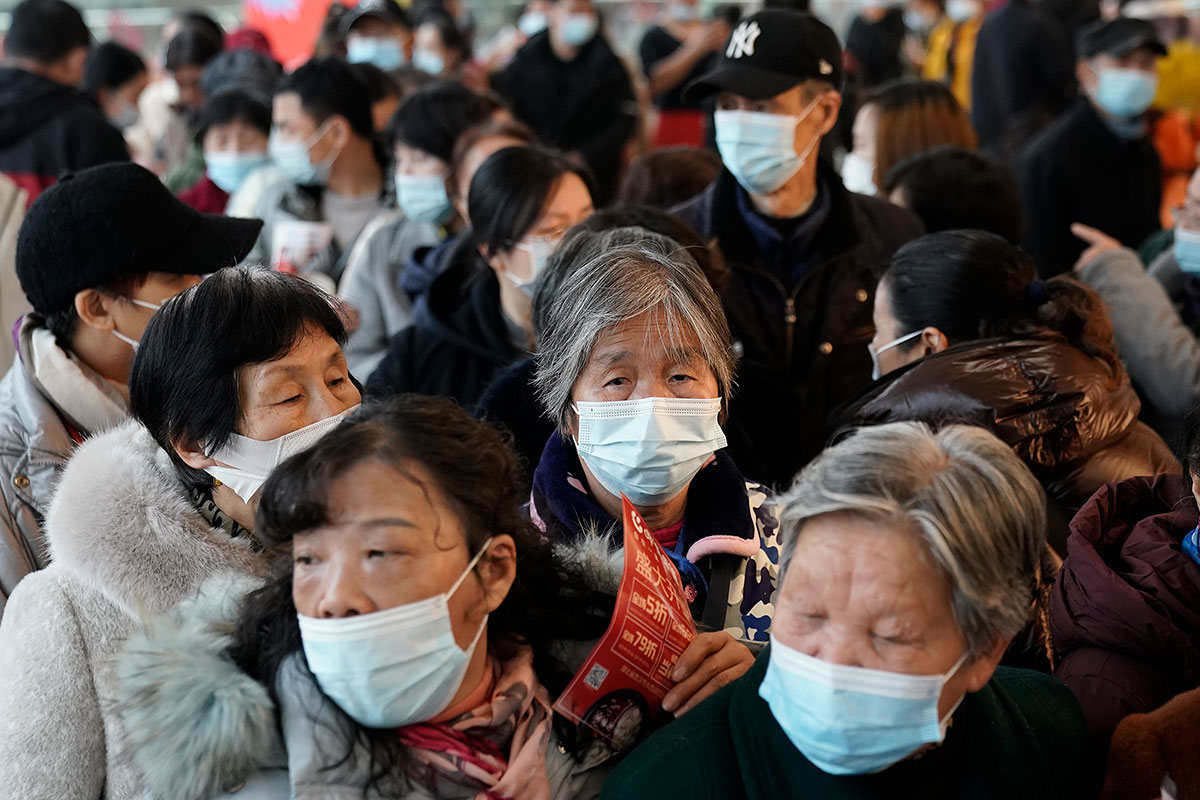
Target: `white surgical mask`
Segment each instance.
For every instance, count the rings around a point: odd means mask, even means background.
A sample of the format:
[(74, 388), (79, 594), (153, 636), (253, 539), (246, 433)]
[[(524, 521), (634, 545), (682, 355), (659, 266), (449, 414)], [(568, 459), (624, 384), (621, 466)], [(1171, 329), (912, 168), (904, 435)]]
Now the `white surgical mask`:
[[(110, 332), (118, 339), (131, 347), (135, 353), (139, 349), (140, 341), (127, 336), (118, 331), (115, 328)], [(161, 308), (162, 303), (153, 303), (135, 298), (131, 297), (126, 297), (125, 299), (137, 306), (156, 312)]]
[(258, 492), (276, 467), (290, 457), (310, 448), (360, 406), (356, 405), (346, 411), (271, 440), (258, 440), (233, 433), (222, 447), (207, 455), (229, 466), (207, 466), (204, 471), (226, 485), (246, 503)]
[(523, 280), (515, 277), (505, 269), (504, 274), (507, 279), (528, 296), (532, 297), (537, 276), (542, 272), (547, 261), (557, 245), (557, 241), (543, 238), (529, 238), (516, 245), (515, 249), (521, 250), (527, 253), (530, 257), (531, 272), (529, 278)]
[(588, 13), (568, 15), (561, 25), (560, 36), (567, 45), (573, 47), (580, 47), (589, 42), (596, 34), (598, 27), (598, 19), (594, 14)]
[(717, 110), (714, 115), (716, 143), (724, 165), (746, 191), (752, 194), (770, 194), (786, 184), (803, 166), (820, 140), (819, 134), (815, 134), (803, 153), (797, 154), (795, 147), (796, 126), (809, 115), (819, 102), (819, 97), (798, 116), (736, 110)]
[(306, 140), (287, 141), (280, 139), (277, 131), (272, 131), (269, 138), (268, 149), (272, 162), (289, 181), (301, 185), (325, 185), (328, 181), (332, 166), (338, 154), (335, 150), (323, 163), (315, 164), (311, 161), (310, 150), (328, 130), (328, 123), (322, 125)]
[(946, 13), (954, 22), (961, 23), (973, 18), (981, 12), (982, 8), (978, 0), (948, 0), (946, 6)]
[(546, 15), (541, 12), (527, 12), (519, 18), (517, 26), (520, 31), (527, 37), (531, 37), (544, 30), (548, 27), (548, 21)]
[(943, 719), (937, 712), (943, 688), (968, 659), (966, 652), (946, 674), (930, 676), (911, 675), (833, 664), (785, 646), (777, 638), (772, 641), (768, 668), (758, 691), (793, 745), (818, 768), (830, 775), (859, 775), (879, 772), (904, 759), (924, 745), (943, 742), (950, 719), (962, 698)]
[(878, 195), (878, 190), (874, 181), (875, 163), (852, 151), (847, 153), (843, 161), (841, 172), (844, 185), (848, 191), (871, 196)]
[(308, 665), (324, 693), (355, 721), (368, 728), (394, 728), (427, 721), (447, 708), (460, 688), (487, 621), (486, 615), (467, 650), (461, 649), (455, 641), (448, 602), (490, 546), (489, 538), (447, 592), (413, 603), (363, 615), (325, 619), (298, 615), (301, 638)]
[(347, 62), (352, 63), (369, 63), (386, 72), (394, 70), (404, 66), (406, 61), (405, 52), (399, 41), (390, 37), (352, 37), (347, 44)]
[(412, 66), (430, 75), (437, 76), (441, 75), (445, 68), (445, 61), (442, 55), (431, 50), (421, 49), (418, 48), (414, 51), (412, 59)]
[(406, 218), (415, 221), (442, 224), (448, 221), (454, 212), (454, 207), (447, 195), (444, 175), (412, 175), (396, 172), (395, 183), (398, 206)]
[(727, 446), (727, 441), (718, 421), (722, 399), (655, 398), (610, 402), (578, 402), (574, 407), (578, 420), (577, 452), (601, 485), (614, 495), (624, 494), (636, 506), (658, 506), (678, 496), (715, 452)]
[(878, 360), (879, 355), (919, 336), (923, 333), (923, 330), (918, 330), (902, 337), (896, 339), (884, 345), (877, 350), (869, 343), (867, 346), (873, 365), (872, 379), (877, 381), (882, 377), (881, 370)]

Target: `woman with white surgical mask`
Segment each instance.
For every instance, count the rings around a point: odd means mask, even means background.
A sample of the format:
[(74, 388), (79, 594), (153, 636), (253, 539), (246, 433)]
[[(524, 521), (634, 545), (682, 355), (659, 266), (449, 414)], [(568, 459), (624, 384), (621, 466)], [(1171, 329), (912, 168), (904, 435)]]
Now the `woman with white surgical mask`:
[(117, 129), (123, 131), (137, 124), (139, 117), (138, 103), (142, 93), (149, 84), (149, 74), (145, 63), (138, 54), (116, 42), (109, 41), (96, 45), (89, 51), (82, 91), (94, 100), (107, 120)]
[(531, 298), (535, 278), (567, 229), (591, 215), (594, 211), (590, 177), (579, 165), (556, 152), (534, 147), (509, 147), (495, 152), (479, 167), (471, 181), (467, 205), (471, 226), (462, 238), (466, 254), (448, 256), (448, 268), (434, 279), (426, 296), (426, 313), (391, 340), (388, 351), (367, 383), (370, 395), (410, 392), (452, 396), (469, 408), (475, 404), (497, 373), (532, 350)]
[[(544, 310), (535, 383), (545, 416), (558, 428), (546, 445), (534, 474), (531, 515), (553, 540), (580, 547), (597, 534), (620, 547), (622, 495), (632, 502), (680, 573), (687, 598), (704, 633), (693, 643), (694, 655), (709, 660), (707, 668), (719, 683), (737, 678), (749, 665), (751, 655), (738, 640), (767, 641), (777, 565), (775, 508), (764, 487), (746, 480), (728, 455), (723, 427), (733, 380), (734, 358), (721, 302), (692, 257), (669, 239), (647, 233), (643, 242), (615, 247), (589, 260), (564, 279)], [(706, 692), (690, 695), (683, 685), (666, 697), (665, 709), (677, 713), (690, 707)]]
[(469, 58), (469, 47), (466, 39), (451, 17), (441, 11), (429, 10), (422, 15), (414, 35), (414, 45), (412, 65), (418, 69), (434, 77), (450, 79), (457, 75), (460, 69)]
[(802, 472), (782, 502), (783, 580), (776, 599), (771, 646), (733, 689), (653, 736), (613, 774), (605, 788), (605, 797), (639, 800), (667, 796), (761, 800), (786, 797), (855, 798), (1086, 798), (1091, 780), (1084, 755), (1088, 738), (1079, 704), (1067, 688), (1045, 674), (997, 667), (1008, 645), (1028, 620), (1047, 527), (1043, 492), (1032, 475), (1003, 442), (977, 427), (949, 426), (936, 433), (918, 423), (901, 423), (862, 430), (823, 453)]

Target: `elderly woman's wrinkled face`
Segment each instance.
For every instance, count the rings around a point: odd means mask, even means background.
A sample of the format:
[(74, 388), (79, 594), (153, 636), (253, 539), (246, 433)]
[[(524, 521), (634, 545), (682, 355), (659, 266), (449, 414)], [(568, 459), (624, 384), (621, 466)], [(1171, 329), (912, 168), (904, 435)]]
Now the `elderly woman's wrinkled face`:
[(609, 328), (597, 339), (587, 365), (572, 388), (572, 402), (601, 402), (635, 400), (652, 397), (705, 399), (718, 397), (719, 389), (716, 377), (705, 359), (696, 333), (682, 325), (673, 336), (665, 318), (660, 312), (648, 312), (640, 316)]
[(350, 379), (346, 359), (339, 345), (326, 332), (308, 327), (286, 355), (273, 361), (241, 367), (237, 373), (240, 413), (236, 432), (252, 439), (268, 441), (344, 412), (361, 402), (361, 395)]
[[(779, 641), (806, 654), (836, 664), (914, 675), (940, 675), (950, 671), (967, 650), (967, 643), (954, 618), (951, 605), (951, 587), (944, 573), (932, 562), (914, 533), (887, 523), (845, 514), (832, 514), (813, 519), (803, 526), (777, 599), (772, 634)], [(989, 659), (964, 664), (946, 683), (939, 704), (939, 716), (945, 716), (966, 692), (977, 691), (990, 679), (994, 666)]]

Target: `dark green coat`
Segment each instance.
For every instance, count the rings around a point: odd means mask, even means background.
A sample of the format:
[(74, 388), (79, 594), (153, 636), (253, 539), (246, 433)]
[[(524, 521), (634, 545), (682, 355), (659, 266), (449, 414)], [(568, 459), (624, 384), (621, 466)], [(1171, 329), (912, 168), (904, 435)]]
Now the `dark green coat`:
[(1044, 674), (1000, 667), (982, 691), (967, 696), (955, 715), (945, 743), (917, 758), (906, 760), (876, 775), (831, 777), (810, 763), (791, 743), (757, 692), (768, 664), (769, 648), (745, 676), (678, 720), (654, 734), (629, 755), (605, 783), (603, 800), (719, 799), (774, 800), (809, 798), (824, 800), (883, 798), (995, 798), (999, 800), (1066, 800), (1089, 797), (1090, 776), (1085, 775), (1084, 748), (1087, 736), (1079, 704), (1065, 686)]

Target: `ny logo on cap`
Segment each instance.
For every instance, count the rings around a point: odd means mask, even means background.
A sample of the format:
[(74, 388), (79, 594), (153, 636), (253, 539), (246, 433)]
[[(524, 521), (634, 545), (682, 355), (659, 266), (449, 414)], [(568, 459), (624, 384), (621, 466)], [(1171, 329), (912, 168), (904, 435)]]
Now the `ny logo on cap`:
[(762, 31), (756, 21), (742, 22), (733, 32), (725, 54), (727, 58), (735, 59), (747, 56), (753, 56), (755, 52), (755, 43)]

